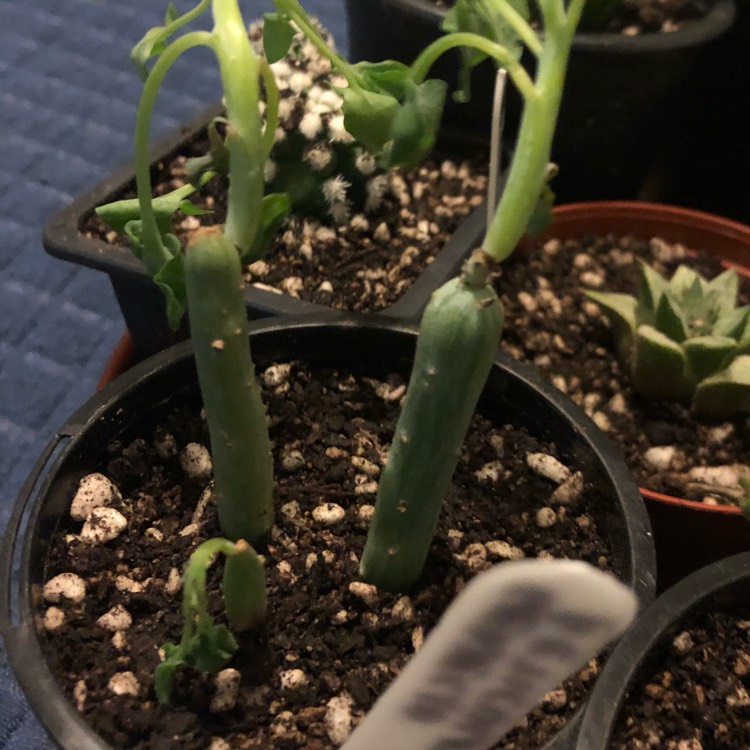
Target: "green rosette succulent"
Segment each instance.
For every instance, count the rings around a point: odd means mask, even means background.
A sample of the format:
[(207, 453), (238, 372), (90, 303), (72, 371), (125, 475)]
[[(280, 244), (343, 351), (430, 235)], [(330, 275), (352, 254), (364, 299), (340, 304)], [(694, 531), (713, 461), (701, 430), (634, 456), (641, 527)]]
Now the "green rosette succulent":
[(690, 403), (692, 411), (696, 417), (723, 419), (740, 412), (750, 413), (750, 306), (737, 306), (739, 279), (735, 269), (729, 269), (710, 280), (682, 264), (668, 281), (645, 263), (641, 265), (640, 287), (637, 297), (620, 293), (603, 293), (589, 290), (585, 293), (589, 299), (600, 305), (611, 326), (619, 356), (628, 368), (636, 391), (650, 397)]

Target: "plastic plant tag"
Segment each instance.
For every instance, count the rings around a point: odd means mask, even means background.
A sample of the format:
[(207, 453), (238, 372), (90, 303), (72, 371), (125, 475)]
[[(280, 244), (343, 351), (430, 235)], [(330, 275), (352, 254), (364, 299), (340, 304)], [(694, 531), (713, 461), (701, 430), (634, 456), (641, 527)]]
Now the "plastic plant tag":
[(487, 224), (488, 228), (495, 214), (499, 198), (499, 185), (501, 181), (501, 168), (502, 140), (504, 105), (505, 90), (507, 74), (503, 68), (497, 70), (494, 88), (491, 127), (490, 156), (488, 193), (487, 208)]
[(344, 745), (346, 750), (485, 750), (515, 726), (552, 689), (624, 631), (637, 611), (637, 600), (631, 590), (611, 576), (577, 560), (508, 562), (498, 565), (473, 579), (449, 608), (422, 646)]

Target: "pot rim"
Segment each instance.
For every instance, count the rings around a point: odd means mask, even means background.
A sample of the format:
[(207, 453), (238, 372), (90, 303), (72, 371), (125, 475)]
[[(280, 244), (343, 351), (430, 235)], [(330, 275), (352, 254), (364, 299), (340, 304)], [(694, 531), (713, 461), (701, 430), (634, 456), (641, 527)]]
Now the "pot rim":
[[(736, 0), (718, 0), (702, 19), (684, 24), (674, 31), (642, 34), (634, 36), (628, 36), (618, 33), (596, 32), (576, 32), (571, 49), (584, 52), (601, 51), (610, 54), (648, 54), (658, 52), (677, 50), (712, 41), (725, 33), (736, 19)], [(448, 10), (437, 6), (430, 0), (381, 0), (385, 5), (416, 14), (424, 20), (439, 24)]]
[[(192, 358), (190, 342), (185, 340), (136, 365), (97, 393), (72, 416), (58, 432), (42, 455), (21, 491), (5, 532), (5, 542), (0, 553), (0, 580), (6, 583), (0, 602), (0, 630), (8, 646), (9, 660), (35, 712), (53, 738), (64, 748), (85, 747), (89, 750), (111, 750), (111, 746), (94, 733), (67, 699), (53, 679), (40, 650), (35, 627), (29, 577), (33, 543), (42, 506), (52, 481), (52, 475), (78, 447), (78, 438), (83, 438), (85, 422), (106, 420), (108, 412), (141, 387), (141, 382), (165, 376), (170, 368)], [(494, 366), (514, 378), (522, 387), (535, 389), (570, 428), (570, 434), (587, 447), (591, 460), (601, 468), (613, 490), (628, 539), (623, 559), (630, 568), (628, 582), (643, 603), (651, 601), (655, 587), (655, 553), (648, 515), (632, 476), (616, 448), (579, 408), (544, 380), (533, 367), (499, 354)], [(407, 322), (391, 322), (347, 315), (325, 315), (317, 318), (303, 317), (258, 321), (250, 325), (251, 334), (261, 339), (266, 334), (274, 344), (273, 336), (286, 335), (293, 346), (295, 334), (313, 336), (315, 330), (333, 329), (354, 332), (367, 329), (417, 339), (417, 328)], [(576, 730), (581, 717), (579, 710), (552, 742), (561, 741)], [(53, 701), (43, 691), (51, 689)]]
[(637, 676), (644, 660), (668, 629), (707, 599), (740, 582), (750, 580), (750, 552), (744, 552), (710, 564), (691, 574), (670, 588), (639, 614), (635, 622), (618, 642), (598, 678), (585, 708), (577, 750), (605, 750), (626, 695), (627, 689)]

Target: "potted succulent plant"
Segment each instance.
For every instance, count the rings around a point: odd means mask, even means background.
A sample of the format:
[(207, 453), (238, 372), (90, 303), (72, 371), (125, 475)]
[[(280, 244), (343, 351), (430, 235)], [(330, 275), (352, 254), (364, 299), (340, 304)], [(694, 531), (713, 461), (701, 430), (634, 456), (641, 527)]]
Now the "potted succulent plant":
[(648, 745), (663, 747), (744, 747), (750, 739), (744, 711), (747, 692), (747, 600), (750, 555), (745, 553), (717, 562), (694, 573), (662, 595), (640, 615), (635, 624), (617, 646), (602, 673), (588, 705), (579, 740), (581, 750), (604, 750), (611, 747), (629, 749)]
[[(750, 230), (743, 224), (694, 210), (641, 202), (595, 202), (556, 207), (554, 223), (537, 243), (526, 243), (521, 257), (510, 259), (496, 285), (511, 323), (503, 345), (512, 355), (535, 362), (551, 380), (577, 400), (607, 433), (615, 439), (636, 474), (653, 523), (659, 564), (660, 589), (668, 586), (695, 569), (727, 555), (750, 549), (747, 525), (741, 522), (738, 501), (743, 492), (738, 481), (747, 458), (743, 440), (742, 416), (697, 418), (684, 403), (660, 400), (636, 393), (629, 362), (620, 363), (610, 329), (600, 307), (585, 297), (587, 288), (599, 293), (637, 294), (640, 282), (639, 258), (658, 266), (660, 273), (669, 278), (685, 262), (709, 279), (731, 267), (741, 280), (739, 317), (747, 300), (746, 279), (750, 245)], [(737, 297), (733, 278), (725, 303)], [(732, 396), (728, 402), (741, 409), (741, 400)], [(653, 375), (646, 388), (661, 381)], [(725, 482), (724, 488), (716, 488), (716, 478)]]
[[(132, 205), (121, 206), (134, 250), (166, 296), (173, 321), (189, 310), (192, 341), (136, 367), (72, 418), (88, 427), (59, 452), (42, 483), (30, 479), (11, 527), (4, 571), (9, 582), (19, 551), (22, 583), (3, 612), (5, 637), (29, 647), (18, 651), (19, 676), (26, 686), (49, 685), (51, 663), (74, 702), (112, 746), (127, 747), (145, 738), (224, 748), (232, 740), (282, 746), (338, 746), (348, 737), (357, 712), (404, 662), (403, 646), (418, 647), (445, 599), (492, 560), (527, 554), (512, 543), (519, 528), (489, 551), (477, 530), (498, 516), (534, 529), (540, 556), (550, 556), (548, 529), (564, 525), (558, 556), (579, 556), (620, 573), (644, 600), (654, 585), (650, 537), (639, 500), (609, 444), (570, 404), (522, 367), (509, 374), (495, 358), (504, 315), (489, 281), (492, 262), (506, 258), (526, 230), (547, 182), (549, 153), (568, 52), (583, 2), (541, 4), (547, 24), (535, 81), (518, 68), (511, 73), (528, 100), (515, 159), (482, 248), (467, 260), (461, 274), (435, 292), (425, 312), (419, 334), (354, 319), (259, 326), (248, 339), (240, 260), (278, 213), (278, 199), (263, 197), (263, 168), (272, 140), (256, 106), (263, 65), (252, 50), (235, 0), (213, 0), (214, 29), (169, 39), (186, 18), (171, 18), (139, 45), (144, 57), (158, 56), (144, 87), (143, 119), (167, 67), (181, 52), (201, 43), (216, 52), (225, 84), (230, 197), (226, 223), (196, 232), (185, 249), (158, 216), (164, 202), (151, 197), (143, 127), (137, 141), (138, 218), (132, 218)], [(435, 132), (435, 99), (445, 87), (424, 79), (441, 41), (411, 69), (397, 64), (365, 66), (341, 93), (351, 128), (374, 146), (388, 144), (390, 152), (418, 152), (428, 147)], [(500, 482), (504, 464), (486, 458), (517, 453), (517, 440), (490, 429), (483, 448), (461, 448), (483, 421), (473, 413), (484, 391), (484, 415), (498, 426), (523, 413), (536, 434), (516, 466), (556, 484), (551, 506), (504, 516), (503, 504), (522, 499), (518, 482), (506, 502), (479, 492), (490, 512), (467, 513), (464, 494), (447, 519), (452, 475), (461, 466), (461, 487)], [(32, 693), (32, 700), (61, 744), (107, 747), (73, 712), (55, 684), (49, 695)], [(266, 51), (282, 52), (294, 37), (293, 23), (320, 44), (317, 33), (297, 1), (277, 0), (278, 13), (266, 20)], [(235, 636), (209, 619), (219, 611), (217, 570), (206, 568), (217, 551), (229, 556), (224, 575), (227, 616), (234, 628), (263, 622), (242, 638), (235, 668), (221, 669), (235, 651)], [(599, 634), (597, 644), (620, 630), (632, 604), (615, 623), (569, 605), (566, 632), (579, 627)], [(533, 642), (565, 665), (580, 660), (583, 650), (565, 648), (558, 633)], [(591, 501), (592, 517), (571, 508), (601, 480), (617, 508)], [(508, 58), (503, 45), (464, 31), (447, 40)], [(554, 719), (541, 738), (568, 742), (576, 727)], [(612, 548), (581, 540), (600, 520)], [(558, 693), (547, 700), (574, 713), (583, 697)], [(268, 421), (250, 352), (250, 342), (270, 401)], [(547, 594), (516, 588), (533, 611)], [(528, 39), (534, 34), (513, 15), (508, 24)], [(341, 658), (346, 654), (360, 660), (351, 676)], [(175, 641), (181, 625), (182, 641), (159, 650), (162, 634)], [(590, 683), (597, 667), (589, 665), (579, 683)], [(176, 483), (166, 478), (170, 467), (183, 473)], [(172, 711), (154, 702), (175, 696)], [(527, 681), (518, 694), (531, 695), (536, 688)], [(277, 513), (274, 491), (287, 495)], [(105, 664), (93, 674), (94, 651)], [(182, 612), (172, 600), (183, 587)], [(178, 570), (193, 553), (183, 581)], [(399, 381), (411, 365), (409, 385)], [(441, 543), (432, 543), (442, 522)], [(330, 460), (338, 465), (320, 477)]]
[[(704, 133), (694, 102), (701, 99), (698, 83), (710, 89), (711, 81), (726, 75), (713, 70), (709, 76), (700, 75), (700, 67), (713, 43), (730, 28), (735, 14), (733, 1), (711, 3), (703, 18), (695, 18), (696, 3), (645, 4), (641, 17), (633, 10), (638, 4), (593, 0), (587, 3), (586, 20), (574, 38), (564, 100), (551, 158), (562, 168), (555, 188), (560, 201), (635, 198), (660, 154), (674, 142), (683, 142), (682, 123), (691, 122), (690, 127)], [(355, 60), (392, 58), (411, 62), (425, 45), (440, 36), (442, 28), (452, 28), (468, 6), (480, 9), (483, 25), (491, 27), (500, 13), (501, 3), (494, 0), (470, 0), (438, 2), (434, 0), (347, 0), (351, 58)], [(448, 102), (446, 126), (486, 138), (496, 66), (484, 60), (471, 80), (471, 105)], [(455, 85), (460, 79), (461, 57), (457, 54), (443, 60), (439, 75)], [(511, 98), (508, 113), (508, 140), (513, 144), (519, 107)], [(514, 10), (527, 16), (532, 3), (510, 2)], [(534, 54), (525, 50), (522, 61), (527, 70), (535, 67)], [(670, 8), (678, 8), (676, 20), (661, 15)], [(683, 107), (689, 108), (686, 115), (674, 116)]]
[[(275, 118), (274, 141), (267, 144), (262, 189), (278, 212), (264, 229), (263, 241), (245, 255), (246, 305), (251, 318), (283, 314), (316, 314), (332, 310), (379, 312), (398, 319), (417, 319), (434, 289), (457, 272), (463, 259), (479, 240), (485, 217), (476, 209), (487, 187), (486, 159), (455, 158), (456, 147), (443, 139), (433, 158), (421, 159), (434, 139), (430, 135), (421, 153), (383, 152), (384, 144), (355, 140), (343, 126), (342, 98), (335, 88), (365, 75), (336, 54), (332, 38), (315, 23), (317, 47), (297, 31), (282, 57), (269, 59), (263, 48), (262, 23), (252, 24), (249, 34), (267, 72), (261, 88), (262, 118)], [(138, 355), (145, 356), (187, 336), (186, 325), (175, 332), (169, 327), (162, 293), (150, 282), (139, 260), (131, 254), (123, 226), (138, 213), (133, 165), (128, 164), (50, 219), (44, 230), (44, 246), (53, 255), (108, 272)], [(174, 232), (185, 237), (198, 226), (224, 222), (226, 212), (228, 169), (225, 105), (213, 105), (146, 152), (150, 109), (143, 103), (138, 124), (142, 183), (145, 158), (150, 159), (159, 221), (171, 222)], [(147, 47), (141, 47), (133, 54), (141, 68)], [(173, 29), (178, 20), (167, 20), (164, 29)], [(433, 89), (436, 104), (440, 100), (439, 86)]]

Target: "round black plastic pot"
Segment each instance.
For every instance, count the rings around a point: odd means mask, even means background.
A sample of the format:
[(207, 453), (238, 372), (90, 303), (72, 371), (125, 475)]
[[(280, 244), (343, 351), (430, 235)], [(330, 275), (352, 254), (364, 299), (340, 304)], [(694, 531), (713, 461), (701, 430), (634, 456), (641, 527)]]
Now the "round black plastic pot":
[(711, 564), (690, 575), (662, 595), (640, 615), (612, 652), (592, 691), (587, 704), (578, 740), (578, 750), (607, 750), (611, 747), (612, 735), (629, 689), (647, 667), (656, 661), (659, 646), (668, 633), (695, 612), (720, 611), (746, 611), (750, 600), (750, 553), (743, 553)]
[[(146, 357), (187, 338), (187, 325), (183, 324), (177, 332), (170, 329), (167, 320), (164, 296), (146, 274), (140, 262), (127, 246), (107, 243), (84, 234), (82, 228), (96, 207), (121, 197), (125, 190), (134, 185), (133, 165), (128, 163), (50, 218), (43, 230), (43, 246), (51, 256), (103, 271), (108, 274), (127, 327), (130, 331), (138, 357)], [(480, 206), (459, 226), (445, 246), (399, 299), (375, 314), (397, 320), (417, 320), (434, 290), (457, 273), (468, 253), (480, 243), (486, 220), (486, 210)], [(244, 293), (249, 319), (291, 315), (318, 315), (331, 312), (332, 308), (253, 286), (247, 286)], [(188, 143), (204, 130), (210, 121), (223, 111), (220, 105), (212, 105), (186, 124), (177, 128), (154, 146), (150, 153), (151, 165), (168, 162)], [(446, 150), (454, 153), (457, 145), (451, 140), (445, 143)]]
[[(190, 342), (183, 342), (139, 364), (107, 386), (72, 416), (53, 438), (23, 488), (7, 529), (0, 569), (0, 624), (11, 664), (36, 714), (60, 747), (66, 750), (108, 750), (109, 746), (88, 727), (56, 683), (44, 659), (34, 622), (38, 616), (49, 539), (66, 518), (72, 492), (80, 478), (99, 464), (112, 440), (125, 442), (152, 429), (162, 416), (182, 403), (197, 408), (200, 400)], [(512, 423), (526, 427), (530, 433), (556, 445), (561, 459), (582, 472), (601, 499), (592, 515), (612, 550), (611, 564), (615, 573), (633, 588), (644, 606), (653, 598), (655, 586), (655, 558), (648, 518), (638, 490), (616, 449), (573, 403), (538, 377), (534, 369), (500, 356), (494, 365), (479, 407), (484, 415), (499, 424)], [(410, 370), (417, 333), (407, 325), (331, 316), (316, 320), (270, 320), (253, 323), (251, 337), (254, 358), (259, 370), (273, 362), (300, 359), (313, 365), (347, 367), (374, 377)], [(578, 714), (548, 747), (555, 750), (574, 747)]]
[[(574, 38), (552, 156), (561, 169), (553, 187), (560, 202), (596, 199), (635, 198), (666, 144), (675, 140), (679, 143), (686, 127), (697, 128), (699, 116), (713, 123), (711, 115), (700, 107), (701, 96), (711, 90), (712, 80), (732, 73), (720, 70), (695, 77), (715, 42), (730, 28), (735, 15), (735, 0), (718, 0), (702, 20), (684, 25), (675, 32), (631, 36), (607, 33), (578, 33)], [(445, 10), (429, 0), (347, 0), (350, 46), (352, 60), (393, 58), (410, 64), (424, 47), (439, 36)], [(449, 131), (462, 131), (472, 139), (488, 139), (495, 68), (489, 61), (476, 68), (472, 78), (472, 100), (464, 106), (448, 101), (444, 122)], [(446, 55), (434, 68), (433, 73), (455, 86), (460, 57), (457, 53)], [(510, 86), (505, 135), (513, 141), (520, 110), (520, 100)], [(533, 70), (534, 60), (527, 53), (522, 60), (527, 70)], [(691, 117), (684, 117), (689, 105)]]

